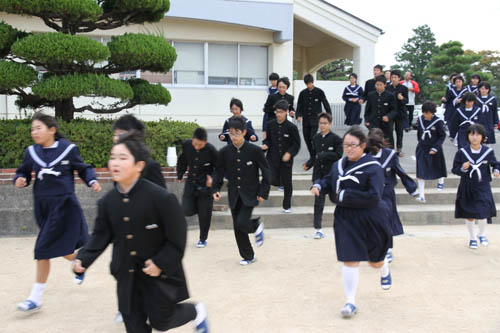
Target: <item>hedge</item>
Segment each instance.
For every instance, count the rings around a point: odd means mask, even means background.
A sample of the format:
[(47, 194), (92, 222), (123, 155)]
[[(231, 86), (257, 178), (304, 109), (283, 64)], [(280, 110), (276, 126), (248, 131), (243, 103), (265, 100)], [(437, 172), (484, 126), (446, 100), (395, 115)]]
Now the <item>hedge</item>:
[[(78, 145), (83, 160), (97, 168), (106, 167), (112, 145), (112, 121), (107, 119), (96, 120), (76, 119), (69, 123), (59, 121), (60, 131), (66, 138)], [(146, 143), (151, 149), (153, 158), (166, 167), (166, 154), (168, 146), (176, 146), (178, 152), (184, 140), (191, 138), (193, 132), (199, 125), (193, 122), (186, 122), (167, 120), (152, 122), (145, 122), (147, 130)], [(21, 120), (0, 120), (0, 133), (2, 133), (2, 140), (0, 140), (0, 168), (17, 168), (22, 161), (23, 154), (26, 148), (33, 143), (30, 133), (31, 122), (29, 118)]]

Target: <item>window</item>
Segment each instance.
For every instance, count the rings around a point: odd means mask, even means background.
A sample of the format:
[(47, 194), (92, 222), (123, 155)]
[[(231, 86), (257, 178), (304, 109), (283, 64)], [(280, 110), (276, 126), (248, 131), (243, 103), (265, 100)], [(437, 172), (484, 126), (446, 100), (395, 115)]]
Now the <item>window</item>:
[(174, 46), (177, 52), (177, 59), (174, 65), (174, 84), (205, 84), (205, 74), (204, 70), (205, 66), (204, 47), (204, 43), (195, 43), (175, 42)]
[(238, 44), (208, 44), (208, 84), (213, 85), (237, 85), (238, 75)]
[(239, 83), (240, 85), (261, 86), (267, 85), (268, 65), (268, 50), (266, 46), (242, 45), (240, 47), (240, 76)]

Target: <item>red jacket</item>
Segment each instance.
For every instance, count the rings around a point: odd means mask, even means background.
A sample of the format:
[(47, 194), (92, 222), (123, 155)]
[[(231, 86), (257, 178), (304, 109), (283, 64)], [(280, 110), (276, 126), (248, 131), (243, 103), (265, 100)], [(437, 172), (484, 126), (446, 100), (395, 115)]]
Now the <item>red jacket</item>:
[[(419, 86), (417, 82), (413, 80), (410, 80), (410, 81), (413, 86), (414, 91), (412, 91), (416, 94), (419, 94), (420, 93), (420, 89)], [(404, 84), (405, 82), (405, 80), (403, 80), (399, 82), (401, 83), (399, 84)]]

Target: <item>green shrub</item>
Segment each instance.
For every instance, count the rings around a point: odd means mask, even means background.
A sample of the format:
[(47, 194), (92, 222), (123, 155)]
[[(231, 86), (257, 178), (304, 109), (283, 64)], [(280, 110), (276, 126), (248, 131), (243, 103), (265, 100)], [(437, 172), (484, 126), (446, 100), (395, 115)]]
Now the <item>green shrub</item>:
[(33, 68), (28, 65), (5, 61), (0, 60), (0, 73), (3, 73), (0, 77), (0, 90), (7, 90), (17, 88), (27, 87), (37, 80), (37, 72)]
[[(106, 119), (96, 120), (76, 119), (69, 123), (60, 121), (60, 130), (66, 138), (77, 145), (84, 161), (96, 167), (106, 167), (112, 145), (112, 121)], [(194, 129), (198, 127), (197, 123), (166, 120), (145, 123), (147, 130), (146, 143), (152, 150), (153, 158), (158, 161), (161, 165), (166, 166), (166, 159), (167, 147), (176, 146), (178, 150), (184, 140), (191, 138)], [(4, 136), (0, 142), (0, 168), (16, 168), (21, 164), (24, 151), (29, 145), (33, 144), (30, 133), (31, 120), (27, 119), (21, 120), (0, 120), (0, 132)]]
[(71, 21), (86, 20), (96, 20), (103, 12), (103, 10), (95, 0), (22, 0), (0, 0), (0, 11), (4, 11), (9, 13), (39, 16), (44, 15), (54, 17), (60, 17), (68, 19)]

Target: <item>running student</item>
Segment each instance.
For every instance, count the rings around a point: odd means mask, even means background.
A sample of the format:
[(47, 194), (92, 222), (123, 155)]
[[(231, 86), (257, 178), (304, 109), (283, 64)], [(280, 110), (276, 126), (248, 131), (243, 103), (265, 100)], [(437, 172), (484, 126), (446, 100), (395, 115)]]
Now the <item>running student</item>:
[(468, 145), (466, 134), (468, 127), (476, 123), (482, 124), (485, 127), (490, 124), (490, 115), (482, 112), (482, 108), (476, 105), (477, 99), (475, 93), (468, 92), (463, 95), (464, 105), (455, 110), (456, 114), (452, 117), (452, 121), (449, 127), (451, 138), (455, 139), (459, 149)]
[(345, 102), (344, 110), (345, 116), (345, 120), (344, 124), (349, 126), (353, 125), (357, 125), (361, 124), (362, 120), (360, 116), (361, 111), (361, 107), (360, 102), (363, 96), (364, 92), (361, 86), (357, 85), (357, 74), (351, 73), (349, 76), (350, 85), (346, 86), (343, 92), (342, 98)]
[(105, 250), (109, 244), (113, 243), (112, 257), (110, 271), (117, 281), (118, 304), (128, 333), (150, 333), (154, 329), (164, 331), (181, 326), (190, 321), (194, 321), (197, 332), (208, 332), (207, 315), (204, 304), (180, 303), (189, 297), (182, 264), (186, 241), (187, 225), (182, 209), (175, 196), (164, 189), (142, 178), (141, 174), (149, 157), (148, 149), (133, 132), (121, 136), (112, 149), (108, 167), (116, 184), (98, 203), (98, 211), (94, 230), (86, 246), (79, 251), (73, 267), (76, 273), (84, 273)]
[(379, 163), (371, 155), (364, 153), (368, 143), (366, 135), (358, 126), (353, 126), (344, 136), (343, 145), (346, 156), (333, 164), (330, 174), (316, 181), (311, 190), (314, 195), (318, 196), (323, 192), (329, 193), (336, 204), (334, 215), (334, 225), (335, 243), (338, 260), (343, 263), (342, 276), (346, 298), (346, 303), (340, 312), (343, 317), (351, 317), (357, 312), (358, 308), (355, 304), (355, 298), (359, 280), (359, 261), (368, 261), (371, 266), (379, 270), (381, 277), (381, 285), (384, 290), (390, 289), (392, 282), (388, 261), (385, 256), (390, 246), (392, 235), (391, 229), (387, 222), (389, 218), (388, 208), (382, 199), (384, 184), (384, 172)]
[[(86, 221), (79, 203), (75, 194), (74, 177), (75, 169), (83, 182), (97, 192), (101, 192), (101, 187), (97, 180), (95, 170), (89, 165), (84, 163), (75, 144), (68, 141), (58, 130), (57, 121), (54, 117), (38, 112), (32, 117), (31, 132), (34, 144), (26, 149), (21, 166), (16, 171), (14, 181), (15, 187), (22, 188), (30, 185), (32, 178), (32, 171), (36, 172), (33, 189), (35, 218), (40, 230), (35, 245), (34, 256), (37, 263), (36, 281), (28, 298), (17, 306), (19, 310), (29, 312), (37, 310), (42, 306), (42, 298), (50, 270), (50, 259), (62, 257), (72, 262), (76, 255), (75, 251), (87, 242), (88, 234)], [(81, 284), (84, 278), (84, 274), (77, 274), (74, 279), (74, 283)]]
[(203, 128), (197, 128), (193, 134), (192, 139), (185, 141), (182, 146), (182, 152), (178, 160), (177, 167), (177, 179), (179, 183), (184, 182), (184, 174), (188, 169), (188, 175), (183, 194), (182, 201), (185, 216), (192, 216), (198, 214), (200, 233), (199, 240), (196, 245), (199, 249), (207, 246), (207, 240), (211, 222), (213, 205), (212, 189), (213, 179), (213, 174), (217, 160), (217, 149), (211, 144), (207, 142), (207, 131)]
[[(247, 134), (245, 136), (245, 140), (254, 142), (258, 141), (258, 137), (252, 125), (251, 121), (242, 115), (243, 109), (243, 105), (240, 99), (232, 98), (230, 102), (230, 110), (234, 117), (241, 117), (245, 121)], [(230, 117), (224, 123), (223, 127), (222, 132), (219, 136), (219, 140), (227, 142), (228, 145), (231, 143), (228, 124)]]
[(443, 150), (443, 144), (446, 137), (445, 126), (443, 120), (436, 116), (436, 105), (432, 102), (428, 101), (422, 104), (422, 114), (417, 120), (417, 137), (418, 143), (416, 149), (416, 173), (419, 189), (418, 201), (425, 203), (425, 181), (438, 179), (437, 190), (440, 191), (444, 189), (444, 180), (447, 176), (447, 172), (445, 158)]
[(491, 95), (491, 85), (487, 82), (484, 81), (478, 84), (478, 94), (476, 104), (480, 107), (482, 111), (486, 116), (486, 125), (485, 127), (487, 139), (486, 143), (491, 144), (496, 143), (495, 133), (495, 129), (499, 123), (499, 119), (497, 109), (498, 108), (497, 99), (494, 95)]
[[(385, 177), (384, 188), (382, 197), (389, 209), (389, 222), (392, 232), (392, 237), (404, 234), (403, 226), (399, 217), (397, 208), (395, 188), (397, 184), (397, 180), (396, 175), (400, 178), (403, 185), (408, 193), (414, 197), (418, 196), (417, 185), (401, 166), (396, 151), (391, 149), (385, 148), (383, 133), (380, 129), (376, 128), (370, 130), (368, 138), (369, 144), (369, 149), (374, 158), (381, 164)], [(391, 241), (390, 247), (386, 255), (387, 260), (391, 263), (393, 259), (393, 245)]]
[[(256, 261), (256, 257), (250, 242), (248, 234), (255, 233), (256, 246), (262, 246), (264, 242), (264, 225), (259, 218), (252, 218), (253, 208), (268, 197), (270, 186), (270, 172), (268, 163), (260, 147), (249, 143), (245, 142), (244, 137), (246, 133), (245, 124), (242, 118), (234, 117), (229, 120), (229, 128), (232, 144), (223, 147), (219, 152), (214, 176), (213, 195), (216, 201), (221, 199), (220, 191), (225, 177), (228, 179), (228, 199), (233, 221), (235, 237), (241, 258), (240, 265), (245, 266)], [(260, 171), (262, 178), (258, 177)]]
[[(335, 162), (341, 158), (343, 153), (342, 140), (341, 138), (331, 131), (332, 123), (332, 118), (330, 114), (326, 113), (319, 114), (319, 126), (320, 132), (315, 135), (313, 139), (313, 156), (303, 165), (303, 169), (307, 172), (312, 166), (313, 170), (312, 180), (313, 182), (328, 175), (334, 162)], [(324, 235), (322, 228), (322, 219), (325, 201), (326, 193), (322, 192), (320, 195), (315, 197), (314, 208), (314, 224), (315, 232), (314, 239), (322, 239)]]
[(445, 104), (445, 108), (444, 119), (448, 126), (453, 123), (453, 119), (456, 114), (456, 109), (459, 108), (462, 103), (464, 94), (468, 92), (468, 89), (464, 85), (464, 78), (460, 75), (456, 75), (453, 79), (453, 85), (448, 86), (445, 98), (442, 99)]
[[(455, 156), (453, 166), (452, 172), (461, 177), (455, 204), (455, 218), (464, 218), (470, 237), (469, 248), (473, 249), (477, 249), (478, 245), (477, 237), (482, 246), (488, 246), (488, 240), (485, 233), (487, 219), (496, 216), (496, 208), (491, 189), (491, 172), (497, 179), (500, 175), (500, 164), (496, 159), (493, 149), (483, 144), (486, 138), (486, 133), (484, 127), (479, 124), (469, 126), (466, 132), (466, 137), (469, 145), (458, 150)], [(479, 227), (478, 238), (476, 234), (473, 221), (477, 221)]]

